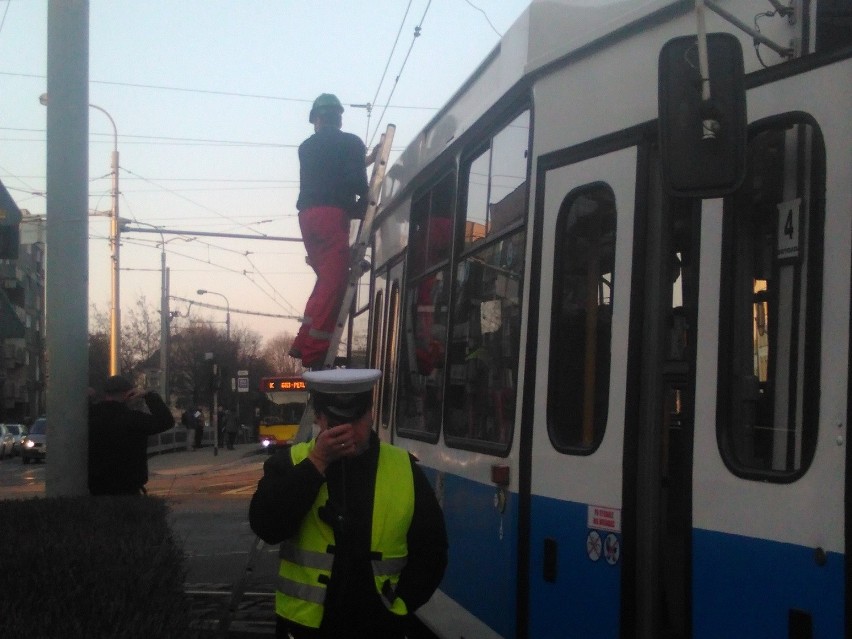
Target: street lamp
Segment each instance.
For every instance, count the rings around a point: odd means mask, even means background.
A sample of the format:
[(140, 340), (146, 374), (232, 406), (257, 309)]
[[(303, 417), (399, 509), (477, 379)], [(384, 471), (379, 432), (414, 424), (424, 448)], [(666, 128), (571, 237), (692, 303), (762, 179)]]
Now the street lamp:
[[(103, 113), (108, 118), (113, 129), (113, 150), (111, 159), (112, 179), (112, 198), (110, 238), (112, 266), (111, 277), (110, 347), (109, 360), (110, 375), (120, 374), (119, 356), (121, 335), (120, 306), (120, 282), (119, 278), (120, 266), (120, 232), (119, 209), (119, 155), (117, 143), (117, 128), (111, 115), (102, 107), (89, 103), (88, 106)], [(42, 93), (39, 98), (39, 102), (46, 107), (48, 100), (48, 93)]]
[(226, 304), (227, 311), (226, 318), (226, 331), (227, 341), (230, 342), (230, 306), (228, 298), (224, 295), (216, 292), (203, 289), (198, 289), (197, 292), (198, 295), (210, 294), (217, 295), (221, 297), (225, 300)]

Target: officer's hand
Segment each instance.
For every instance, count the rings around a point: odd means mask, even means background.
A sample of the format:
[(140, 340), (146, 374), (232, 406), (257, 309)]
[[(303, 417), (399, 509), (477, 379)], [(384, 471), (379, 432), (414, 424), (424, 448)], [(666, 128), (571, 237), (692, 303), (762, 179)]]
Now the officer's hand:
[(351, 424), (344, 424), (331, 428), (323, 429), (317, 437), (316, 444), (309, 457), (320, 472), (324, 474), (327, 466), (343, 457), (352, 457), (356, 452), (353, 437), (353, 430)]

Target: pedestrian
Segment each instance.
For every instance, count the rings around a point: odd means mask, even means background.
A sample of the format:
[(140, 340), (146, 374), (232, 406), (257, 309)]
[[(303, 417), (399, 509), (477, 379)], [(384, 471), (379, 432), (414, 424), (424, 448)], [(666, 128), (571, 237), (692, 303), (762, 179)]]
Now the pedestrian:
[(216, 433), (216, 445), (221, 448), (225, 446), (225, 434), (224, 430), (225, 420), (225, 410), (223, 406), (218, 406), (216, 412), (216, 419), (215, 423)]
[(300, 191), (297, 202), (299, 222), (308, 262), (315, 272), (317, 280), (306, 305), (301, 326), (289, 352), (291, 356), (302, 361), (303, 367), (310, 368), (323, 363), (336, 322), (336, 314), (346, 286), (350, 256), (349, 243), (350, 219), (363, 218), (366, 211), (369, 187), (366, 171), (366, 146), (356, 135), (341, 131), (343, 107), (335, 95), (323, 93), (313, 102), (308, 121), (314, 125), (315, 133), (301, 144), (298, 151), (300, 163)]
[[(90, 404), (88, 417), (89, 437), (88, 487), (91, 495), (138, 495), (145, 492), (144, 487), (148, 480), (147, 449), (149, 436), (165, 431), (174, 426), (174, 418), (170, 410), (158, 393), (137, 388), (125, 377), (117, 375), (107, 379), (103, 387), (103, 400)], [(147, 412), (134, 407), (140, 400), (144, 401)]]
[(239, 431), (239, 426), (235, 412), (229, 409), (225, 409), (223, 419), (223, 429), (225, 434), (228, 450), (234, 450), (234, 447), (237, 435)]
[(253, 531), (268, 544), (281, 543), (279, 576), (276, 597), (277, 638), (360, 638), (403, 639), (412, 612), (428, 601), (442, 580), (447, 561), (447, 539), (442, 510), (425, 475), (407, 451), (380, 441), (373, 429), (372, 388), (382, 372), (374, 369), (339, 369), (304, 372), (304, 380), (311, 393), (319, 432), (315, 438), (278, 453), (264, 463), (264, 473), (250, 504), (249, 519)]
[(184, 426), (193, 431), (193, 441), (192, 450), (200, 448), (202, 444), (203, 432), (204, 427), (203, 414), (200, 408), (193, 407), (191, 406), (185, 410), (181, 417), (181, 422)]

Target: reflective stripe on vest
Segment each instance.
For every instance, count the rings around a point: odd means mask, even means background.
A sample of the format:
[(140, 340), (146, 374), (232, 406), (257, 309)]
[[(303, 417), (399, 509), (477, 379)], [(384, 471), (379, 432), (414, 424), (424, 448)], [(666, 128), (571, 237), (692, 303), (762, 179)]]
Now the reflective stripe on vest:
[[(398, 616), (407, 614), (405, 603), (395, 595), (399, 576), (407, 561), (407, 533), (413, 516), (414, 504), (414, 484), (408, 452), (385, 443), (380, 443), (372, 520), (371, 551), (376, 558), (371, 562), (377, 592), (387, 609)], [(279, 552), (281, 558), (276, 596), (276, 614), (304, 626), (318, 628), (323, 618), (326, 587), (331, 575), (334, 557), (328, 549), (334, 547), (333, 529), (319, 517), (318, 510), (328, 502), (328, 483), (323, 483), (311, 509), (304, 519), (298, 532), (293, 538), (282, 543)], [(294, 466), (306, 458), (315, 445), (312, 441), (292, 446), (290, 452)]]

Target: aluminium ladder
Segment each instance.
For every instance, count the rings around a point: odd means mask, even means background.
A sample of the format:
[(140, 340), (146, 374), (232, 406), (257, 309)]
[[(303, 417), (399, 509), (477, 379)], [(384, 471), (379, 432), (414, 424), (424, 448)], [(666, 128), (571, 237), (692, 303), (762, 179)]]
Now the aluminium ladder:
[[(376, 216), (391, 147), (395, 131), (395, 125), (389, 124), (373, 154), (367, 156), (367, 165), (373, 163), (373, 170), (369, 184), (368, 205), (363, 219), (360, 224), (356, 240), (350, 248), (350, 264), (347, 285), (340, 303), (336, 323), (322, 367), (324, 369), (332, 369), (343, 332), (355, 295), (360, 277), (371, 267), (365, 261), (366, 250), (371, 240), (373, 223)], [(218, 625), (218, 631), (223, 638), (227, 637), (231, 620), (238, 607), (243, 596), (249, 579), (265, 545), (261, 538), (255, 538), (249, 553), (246, 565), (242, 575), (235, 585), (227, 607)], [(309, 397), (294, 441), (299, 442), (306, 441), (312, 433), (313, 421), (312, 401)]]

